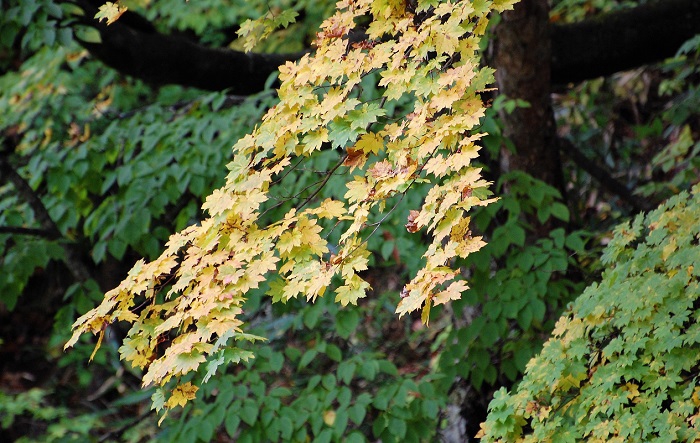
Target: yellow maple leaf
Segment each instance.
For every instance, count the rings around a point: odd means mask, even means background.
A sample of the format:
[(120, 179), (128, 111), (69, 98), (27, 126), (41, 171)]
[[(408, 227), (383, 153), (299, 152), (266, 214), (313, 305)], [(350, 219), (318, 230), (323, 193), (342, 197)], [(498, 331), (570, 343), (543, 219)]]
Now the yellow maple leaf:
[(461, 280), (451, 283), (446, 289), (438, 293), (433, 297), (432, 302), (436, 305), (444, 304), (450, 301), (454, 300), (458, 300), (461, 298), (461, 294), (469, 288), (465, 281)]
[(384, 147), (384, 140), (382, 136), (376, 133), (370, 133), (372, 132), (361, 135), (353, 148), (359, 150), (366, 154), (378, 154)]
[(172, 392), (171, 396), (167, 399), (166, 405), (169, 409), (177, 406), (183, 406), (190, 400), (194, 399), (199, 388), (190, 382), (186, 382), (177, 386)]
[(676, 240), (672, 237), (668, 244), (663, 247), (661, 256), (662, 260), (666, 261), (671, 254), (677, 250), (677, 247)]
[[(466, 232), (461, 235), (454, 236), (455, 231), (462, 231), (465, 218), (462, 217), (463, 211), (457, 208), (449, 208), (446, 212), (441, 221), (440, 220), (433, 233), (435, 242), (443, 241), (441, 240), (450, 233), (450, 242), (457, 242), (462, 240)], [(468, 227), (469, 221), (467, 217), (467, 229)]]
[(302, 234), (301, 239), (303, 245), (310, 250), (311, 253), (319, 256), (328, 252), (327, 241), (319, 235), (323, 230), (321, 226), (317, 225), (317, 220), (306, 219), (309, 221), (303, 224), (300, 223), (299, 228)]
[(285, 232), (281, 235), (279, 240), (277, 244), (278, 249), (283, 256), (292, 251), (293, 248), (299, 246), (301, 243), (301, 233), (296, 229), (292, 229)]
[(432, 174), (436, 177), (441, 177), (445, 175), (449, 172), (450, 165), (442, 155), (437, 155), (434, 157), (429, 159), (426, 163), (424, 168), (423, 168), (425, 172)]
[(111, 2), (107, 2), (100, 6), (98, 11), (95, 15), (94, 18), (100, 21), (105, 20), (107, 21), (107, 25), (111, 25), (123, 15), (127, 11), (127, 7), (120, 6), (116, 3)]
[(554, 328), (552, 332), (553, 337), (562, 337), (566, 332), (569, 325), (570, 321), (566, 316), (563, 316), (559, 318), (559, 319), (556, 323)]
[(347, 211), (343, 202), (341, 201), (328, 198), (321, 203), (318, 208), (308, 211), (311, 213), (316, 215), (321, 218), (334, 219), (339, 219), (345, 215)]
[(363, 201), (369, 197), (370, 192), (370, 185), (364, 177), (360, 176), (355, 176), (353, 181), (346, 184), (348, 190), (344, 196), (349, 202), (359, 202)]
[(416, 288), (411, 289), (408, 284), (401, 292), (402, 299), (400, 301), (395, 311), (400, 317), (407, 313), (419, 310), (427, 298), (427, 294)]
[(700, 387), (695, 387), (693, 391), (693, 393), (691, 397), (693, 403), (696, 407), (700, 406)]
[(431, 107), (436, 110), (446, 109), (450, 109), (455, 101), (459, 100), (462, 95), (462, 91), (456, 88), (451, 89), (447, 89), (443, 90), (439, 93), (433, 97), (430, 103)]
[(439, 245), (436, 243), (432, 243), (429, 247), (424, 256), (427, 258), (426, 266), (430, 268), (444, 266), (448, 264), (448, 260), (455, 257), (458, 244), (454, 242), (448, 242), (444, 245)]
[(627, 382), (623, 388), (627, 391), (627, 397), (631, 400), (640, 395), (639, 389), (639, 385), (635, 384), (636, 383)]
[(302, 143), (306, 144), (302, 152), (307, 155), (321, 148), (322, 144), (329, 141), (327, 128), (323, 127), (316, 131), (312, 132), (308, 132), (302, 139)]

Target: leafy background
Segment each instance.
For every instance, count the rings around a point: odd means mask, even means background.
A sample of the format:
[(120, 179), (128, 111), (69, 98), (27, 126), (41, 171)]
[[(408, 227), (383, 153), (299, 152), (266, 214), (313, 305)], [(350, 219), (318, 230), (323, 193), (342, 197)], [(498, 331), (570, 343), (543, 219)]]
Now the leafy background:
[[(1, 336), (0, 421), (2, 439), (29, 441), (208, 441), (213, 440), (430, 441), (467, 417), (468, 429), (478, 429), (480, 412), (496, 390), (520, 380), (531, 357), (538, 353), (563, 310), (612, 263), (624, 264), (633, 250), (619, 245), (621, 228), (607, 251), (628, 251), (601, 260), (602, 246), (611, 242), (613, 227), (635, 212), (629, 203), (600, 189), (594, 180), (573, 163), (566, 163), (567, 201), (554, 188), (520, 171), (498, 174), (497, 157), (505, 145), (497, 112), (528, 105), (497, 96), (480, 124), (488, 132), (480, 159), (500, 200), (473, 215), (474, 228), (487, 235), (489, 245), (463, 262), (472, 289), (462, 299), (432, 313), (431, 327), (424, 328), (417, 317), (396, 318), (394, 311), (404, 282), (419, 269), (423, 242), (404, 228), (408, 210), (421, 202), (425, 189), (417, 188), (370, 242), (372, 268), (365, 275), (375, 291), (357, 306), (341, 307), (325, 297), (312, 304), (295, 300), (275, 305), (260, 293), (252, 293), (244, 309), (253, 332), (269, 340), (248, 345), (255, 357), (206, 382), (193, 402), (160, 423), (150, 408), (151, 391), (139, 389), (141, 374), (119, 360), (116, 352), (126, 331), (115, 326), (89, 366), (94, 341), (85, 336), (72, 352), (62, 353), (72, 322), (99, 302), (139, 257), (156, 258), (170, 234), (200, 220), (203, 199), (222, 184), (233, 144), (250, 130), (276, 99), (271, 89), (247, 98), (171, 86), (156, 88), (107, 68), (77, 45), (65, 24), (72, 11), (51, 1), (2, 1), (0, 107), (3, 150), (12, 145), (11, 164), (43, 203), (61, 236), (0, 233), (2, 268), (0, 275)], [(658, 203), (697, 181), (698, 123), (697, 53), (699, 38), (686, 43), (675, 58), (659, 65), (581, 83), (553, 96), (560, 134), (648, 201)], [(241, 47), (230, 24), (261, 16), (269, 10), (296, 10), (301, 16), (290, 28), (273, 33), (256, 51), (297, 51), (306, 48), (320, 23), (334, 8), (332, 2), (128, 2), (161, 29), (189, 34), (207, 45)], [(0, 226), (43, 229), (37, 210), (4, 176), (0, 188)], [(562, 0), (552, 4), (552, 21), (574, 21), (598, 12), (628, 7), (627, 2)], [(289, 186), (302, 190), (339, 157), (331, 150), (286, 177)], [(65, 243), (80, 245), (92, 278), (74, 284)], [(509, 404), (501, 390), (489, 422), (498, 421)], [(544, 237), (536, 235), (532, 219), (554, 226)], [(677, 216), (671, 203), (647, 221)], [(533, 368), (518, 392), (533, 390), (526, 380), (544, 380)], [(697, 410), (691, 392), (679, 389), (690, 410)], [(330, 183), (323, 192), (335, 196), (342, 184)], [(89, 29), (75, 31), (80, 38), (91, 38)], [(665, 279), (655, 279), (656, 288), (666, 287)], [(367, 98), (377, 93), (367, 81)]]

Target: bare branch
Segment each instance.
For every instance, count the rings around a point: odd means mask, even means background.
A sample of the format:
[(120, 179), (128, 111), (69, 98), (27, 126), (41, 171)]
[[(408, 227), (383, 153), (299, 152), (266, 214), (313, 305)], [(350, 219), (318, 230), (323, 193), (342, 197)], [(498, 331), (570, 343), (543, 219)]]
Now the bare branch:
[(617, 180), (608, 172), (602, 167), (589, 159), (568, 139), (561, 138), (558, 140), (563, 154), (568, 157), (578, 166), (585, 171), (600, 183), (605, 188), (610, 192), (616, 195), (633, 207), (635, 211), (648, 211), (656, 207), (653, 203), (645, 200), (635, 195), (622, 183)]

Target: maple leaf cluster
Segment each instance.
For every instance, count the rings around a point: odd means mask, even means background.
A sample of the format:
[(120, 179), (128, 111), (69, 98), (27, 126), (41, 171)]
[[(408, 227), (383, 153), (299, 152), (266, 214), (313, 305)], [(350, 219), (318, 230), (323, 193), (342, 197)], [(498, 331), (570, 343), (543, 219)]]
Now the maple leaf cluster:
[[(407, 10), (405, 2), (388, 0), (342, 0), (317, 37), (316, 52), (280, 67), (279, 103), (267, 112), (258, 128), (235, 144), (226, 184), (210, 196), (203, 205), (210, 218), (171, 237), (163, 254), (151, 263), (138, 262), (120, 286), (106, 294), (103, 303), (77, 320), (69, 347), (85, 332), (102, 333), (107, 324), (123, 319), (133, 325), (120, 351), (123, 358), (145, 371), (143, 382), (160, 386), (154, 399), (156, 409), (167, 409), (193, 398), (195, 389), (184, 383), (166, 390), (165, 384), (207, 364), (207, 379), (219, 365), (252, 357), (234, 346), (239, 341), (260, 339), (244, 333), (240, 316), (248, 292), (268, 280), (272, 299), (282, 301), (302, 296), (309, 301), (324, 295), (336, 280), (335, 299), (343, 305), (355, 304), (370, 287), (360, 276), (371, 258), (366, 241), (415, 183), (429, 183), (432, 187), (420, 208), (414, 208), (406, 226), (410, 233), (433, 235), (425, 256), (425, 265), (405, 287), (396, 312), (400, 315), (422, 309), (422, 318), (427, 324), (431, 306), (458, 299), (467, 286), (452, 263), (485, 245), (480, 237), (470, 235), (468, 211), (490, 202), (487, 183), (470, 161), (477, 156), (479, 134), (472, 134), (485, 110), (479, 94), (492, 80), (492, 70), (479, 66), (479, 43), (491, 12), (512, 7), (514, 0), (443, 1), (426, 0)], [(326, 146), (344, 152), (338, 163), (330, 168), (316, 190), (301, 198), (279, 221), (263, 222), (276, 179), (293, 167), (292, 159), (313, 157)], [(319, 189), (338, 173), (347, 178), (345, 195), (332, 199), (318, 199)], [(383, 90), (381, 100), (362, 102), (358, 89), (368, 75), (378, 75), (378, 87)], [(351, 44), (346, 37), (360, 17), (371, 17), (364, 42)], [(341, 229), (337, 244), (329, 245), (328, 229)], [(147, 298), (147, 307), (135, 313), (135, 299)], [(386, 214), (378, 223), (371, 222), (371, 215)], [(174, 337), (163, 351), (163, 336)], [(389, 106), (399, 101), (410, 105)], [(163, 290), (166, 297), (155, 298)]]

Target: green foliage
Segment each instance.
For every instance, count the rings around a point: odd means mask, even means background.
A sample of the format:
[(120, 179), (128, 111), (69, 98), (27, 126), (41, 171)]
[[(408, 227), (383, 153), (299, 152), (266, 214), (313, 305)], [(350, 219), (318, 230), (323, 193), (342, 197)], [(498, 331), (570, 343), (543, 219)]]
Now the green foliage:
[(700, 294), (697, 271), (700, 206), (700, 188), (696, 187), (691, 195), (685, 192), (670, 199), (656, 210), (617, 227), (602, 259), (607, 268), (601, 282), (588, 287), (556, 325), (552, 337), (545, 345), (540, 355), (528, 363), (525, 376), (512, 395), (501, 390), (492, 401), (488, 420), (482, 426), (483, 441), (693, 441), (700, 437), (696, 422), (700, 409), (698, 378), (699, 357), (698, 348), (698, 298)]
[(696, 181), (700, 168), (700, 142), (693, 130), (693, 119), (700, 104), (700, 88), (692, 84), (692, 77), (700, 74), (700, 35), (682, 44), (675, 57), (664, 64), (663, 68), (670, 76), (659, 84), (659, 94), (663, 96), (675, 96), (674, 100), (654, 121), (651, 127), (638, 126), (637, 131), (645, 135), (649, 133), (666, 138), (665, 146), (651, 158), (651, 165), (657, 173), (666, 179), (646, 184), (640, 191), (643, 195), (659, 194), (664, 195), (672, 195), (680, 189), (688, 189), (690, 185)]
[(0, 30), (0, 67), (6, 68), (6, 62), (5, 58), (12, 54), (11, 48), (18, 44), (20, 50), (31, 52), (35, 51), (44, 46), (52, 47), (57, 44), (66, 45), (72, 40), (71, 30), (58, 26), (65, 15), (64, 9), (56, 2), (51, 0), (2, 0), (0, 4), (0, 8), (3, 12), (2, 23)]
[[(9, 181), (0, 184), (0, 228), (5, 229), (34, 229), (39, 235), (0, 234), (0, 305), (4, 313), (15, 308), (23, 292), (30, 295), (23, 305), (37, 303), (37, 312), (45, 312), (42, 302), (51, 304), (47, 312), (57, 312), (53, 332), (46, 340), (23, 349), (22, 353), (43, 351), (48, 365), (70, 374), (71, 387), (59, 387), (59, 391), (80, 392), (75, 399), (123, 369), (119, 361), (116, 342), (106, 340), (90, 365), (86, 365), (95, 345), (85, 337), (72, 353), (62, 353), (72, 323), (105, 297), (96, 279), (64, 283), (72, 263), (66, 260), (65, 245), (74, 245), (85, 253), (80, 257), (101, 281), (120, 278), (138, 256), (156, 258), (169, 234), (197, 221), (201, 216), (199, 208), (205, 197), (224, 182), (222, 175), (213, 173), (230, 159), (230, 146), (252, 126), (276, 99), (269, 90), (247, 100), (221, 93), (205, 93), (172, 86), (157, 89), (123, 77), (89, 56), (86, 51), (69, 41), (61, 46), (27, 46), (22, 49), (22, 63), (18, 70), (3, 73), (0, 82), (1, 137), (5, 147), (13, 147), (2, 157), (23, 178), (54, 221), (62, 237), (58, 239), (46, 237), (45, 228), (37, 218), (34, 209)], [(85, 405), (75, 405), (73, 398), (55, 394), (47, 385), (43, 402), (45, 408), (69, 409), (77, 421)], [(119, 417), (95, 424), (90, 432), (108, 434), (124, 424)], [(101, 409), (117, 416), (137, 410), (131, 403), (114, 404), (110, 401)], [(35, 278), (50, 275), (61, 286), (36, 289), (30, 284)], [(120, 381), (101, 386), (111, 391), (117, 387), (127, 399), (133, 383)], [(154, 431), (142, 421), (133, 426), (134, 442)], [(42, 442), (49, 439), (42, 424), (34, 435)], [(3, 12), (1, 30), (16, 17)], [(32, 3), (23, 1), (11, 8), (30, 8)], [(34, 15), (38, 28), (28, 27), (32, 36), (43, 22)], [(10, 46), (1, 54), (14, 56)], [(43, 9), (31, 9), (38, 15)], [(88, 410), (85, 420), (93, 416)]]
[[(49, 443), (115, 441), (130, 443), (155, 440), (156, 436), (155, 424), (133, 417), (119, 418), (117, 406), (103, 408), (99, 411), (80, 412), (65, 406), (55, 406), (50, 391), (38, 388), (33, 388), (24, 392), (12, 395), (0, 391), (0, 430), (17, 429), (22, 430), (20, 437), (12, 441), (20, 443)], [(119, 400), (120, 406), (132, 406), (142, 399), (137, 394), (136, 401), (128, 396)]]
[[(261, 24), (263, 29), (272, 33), (255, 47), (256, 51), (269, 52), (292, 52), (305, 50), (317, 31), (320, 23), (335, 11), (335, 2), (327, 0), (271, 0), (263, 2), (254, 2), (242, 0), (202, 0), (195, 2), (179, 2), (163, 1), (145, 2), (141, 0), (122, 1), (131, 9), (140, 13), (157, 24), (160, 30), (167, 33), (176, 30), (197, 35), (202, 43), (218, 47), (227, 45), (238, 50), (244, 50), (244, 39), (233, 38), (231, 34), (232, 29), (239, 32), (244, 28), (242, 24), (249, 20)], [(303, 16), (305, 20), (291, 23), (289, 18), (296, 13)], [(282, 25), (283, 29), (272, 31)]]
[[(234, 107), (224, 105), (228, 99), (224, 93), (197, 94), (175, 87), (163, 88), (157, 95), (140, 83), (114, 84), (114, 75), (96, 62), (85, 60), (83, 52), (72, 47), (41, 50), (23, 64), (24, 71), (1, 78), (0, 112), (7, 116), (5, 123), (20, 133), (21, 140), (16, 148), (18, 171), (36, 191), (61, 233), (76, 241), (90, 240), (93, 263), (99, 264), (110, 258), (121, 260), (129, 249), (143, 256), (154, 257), (161, 251), (162, 244), (174, 229), (181, 229), (197, 218), (199, 202), (223, 181), (210, 172), (227, 159), (231, 140), (239, 137), (271, 101), (270, 93), (248, 100)], [(10, 235), (0, 235), (0, 247), (4, 247), (2, 264), (9, 272), (0, 276), (0, 299), (11, 308), (35, 269), (46, 266), (49, 260), (63, 259), (63, 252), (56, 241), (30, 237), (10, 241)], [(4, 210), (0, 214), (0, 226), (39, 227), (31, 207), (18, 199), (11, 184), (0, 188)], [(138, 107), (133, 100), (143, 94), (152, 94), (157, 105)], [(89, 82), (90, 78), (102, 78), (101, 83)]]
[[(428, 441), (438, 427), (438, 410), (444, 406), (444, 398), (433, 386), (432, 377), (400, 373), (396, 365), (401, 363), (369, 349), (381, 349), (385, 344), (375, 328), (383, 322), (394, 321), (392, 312), (384, 307), (389, 301), (384, 296), (372, 301), (381, 308), (372, 311), (373, 324), (358, 324), (357, 308), (342, 308), (330, 298), (320, 299), (314, 304), (282, 306), (273, 320), (255, 332), (271, 337), (269, 345), (254, 344), (255, 359), (234, 368), (231, 374), (219, 375), (202, 386), (195, 400), (189, 403), (182, 414), (182, 419), (166, 419), (163, 434), (158, 436), (165, 441), (206, 441), (217, 432), (224, 432), (237, 441), (366, 441), (372, 436), (387, 441)], [(341, 324), (353, 326), (349, 331)]]
[[(606, 169), (614, 171), (613, 175), (639, 196), (657, 204), (682, 190), (688, 190), (695, 182), (700, 171), (699, 146), (696, 123), (700, 93), (696, 83), (699, 56), (697, 36), (684, 43), (676, 55), (650, 72), (639, 70), (615, 74), (609, 78), (601, 78), (585, 82), (556, 99), (556, 113), (560, 124), (572, 127), (566, 137), (589, 158)], [(572, 190), (581, 196), (580, 208), (582, 212), (586, 199), (601, 192), (598, 185), (590, 181), (586, 175), (575, 174)], [(595, 209), (601, 213), (601, 219), (614, 218), (625, 212), (614, 199)], [(650, 81), (657, 76), (658, 80)]]
[(627, 0), (553, 0), (550, 12), (550, 17), (553, 22), (575, 22), (591, 17), (590, 16), (613, 11), (638, 5), (638, 2)]
[(75, 417), (69, 417), (67, 408), (55, 407), (45, 402), (46, 392), (39, 389), (33, 389), (13, 396), (0, 392), (0, 429), (6, 429), (28, 419), (31, 423), (29, 430), (28, 434), (15, 441), (19, 443), (41, 442), (54, 443), (85, 440), (89, 437), (90, 431), (100, 426), (101, 420), (98, 414), (82, 415)]
[[(11, 311), (16, 305), (18, 298), (36, 269), (46, 268), (50, 260), (59, 260), (64, 257), (63, 250), (56, 242), (37, 239), (31, 239), (9, 248), (6, 243), (0, 250), (2, 254), (3, 273), (0, 277), (0, 300)], [(8, 219), (7, 215), (15, 215), (10, 213), (0, 217), (0, 223)], [(0, 236), (6, 239), (9, 236)]]

